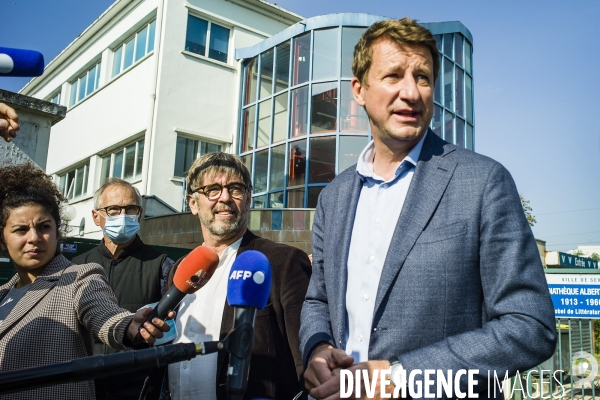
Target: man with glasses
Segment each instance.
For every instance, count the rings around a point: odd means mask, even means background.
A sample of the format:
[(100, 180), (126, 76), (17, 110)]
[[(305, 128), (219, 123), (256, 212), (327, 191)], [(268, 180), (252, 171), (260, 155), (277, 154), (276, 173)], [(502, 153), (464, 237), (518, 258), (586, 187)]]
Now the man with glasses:
[[(174, 263), (168, 256), (143, 243), (137, 234), (142, 211), (140, 192), (128, 182), (118, 178), (109, 178), (94, 194), (94, 209), (92, 215), (94, 222), (103, 230), (103, 238), (97, 247), (72, 259), (74, 264), (98, 263), (106, 269), (110, 285), (114, 292), (121, 307), (133, 312), (146, 305), (160, 300), (166, 289), (166, 281), (169, 270)], [(96, 394), (97, 399), (138, 399), (147, 373), (140, 372), (131, 373), (95, 380)], [(96, 343), (93, 354), (109, 354), (117, 351), (101, 343)]]
[[(302, 391), (302, 360), (299, 348), (299, 329), (301, 308), (308, 285), (311, 269), (307, 255), (301, 250), (258, 237), (247, 229), (252, 187), (249, 171), (238, 157), (224, 153), (211, 153), (198, 158), (190, 168), (187, 179), (187, 196), (191, 212), (199, 218), (205, 246), (212, 248), (219, 255), (220, 261), (216, 271), (209, 282), (194, 294), (186, 296), (180, 305), (176, 319), (177, 335), (175, 342), (201, 342), (223, 339), (233, 327), (234, 311), (226, 302), (228, 273), (237, 255), (247, 250), (256, 250), (264, 253), (271, 263), (273, 277), (269, 300), (265, 309), (258, 311), (255, 323), (255, 337), (250, 363), (249, 378), (245, 398), (259, 398), (292, 399)], [(227, 399), (226, 388), (228, 356), (225, 352), (197, 357), (190, 360), (168, 366), (169, 388), (173, 399)], [(170, 272), (170, 278), (174, 275), (176, 267)]]

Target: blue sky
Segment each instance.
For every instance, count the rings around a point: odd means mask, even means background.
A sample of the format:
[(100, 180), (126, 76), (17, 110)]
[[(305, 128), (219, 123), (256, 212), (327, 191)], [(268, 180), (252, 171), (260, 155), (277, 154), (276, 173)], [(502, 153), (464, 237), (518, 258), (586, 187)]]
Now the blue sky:
[[(546, 241), (549, 250), (567, 250), (582, 245), (600, 245), (600, 180), (599, 176), (600, 134), (600, 53), (598, 49), (600, 1), (590, 0), (559, 1), (549, 0), (455, 1), (343, 0), (272, 0), (279, 5), (305, 17), (342, 12), (363, 12), (395, 18), (409, 16), (423, 22), (460, 21), (470, 30), (474, 38), (473, 57), (474, 66), (476, 151), (500, 161), (513, 175), (519, 192), (529, 199), (538, 222), (533, 229), (535, 236)], [(0, 28), (0, 46), (40, 50), (48, 63), (111, 4), (113, 0), (0, 0), (3, 18)], [(0, 88), (17, 92), (29, 79), (0, 77)]]

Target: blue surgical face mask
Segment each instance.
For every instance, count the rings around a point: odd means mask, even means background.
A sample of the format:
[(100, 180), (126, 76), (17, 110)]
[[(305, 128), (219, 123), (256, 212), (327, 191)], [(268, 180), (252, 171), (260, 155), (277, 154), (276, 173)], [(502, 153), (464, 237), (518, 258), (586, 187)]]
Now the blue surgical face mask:
[(124, 215), (110, 216), (105, 217), (106, 221), (103, 231), (106, 236), (113, 242), (117, 244), (125, 243), (134, 237), (140, 228), (137, 215)]

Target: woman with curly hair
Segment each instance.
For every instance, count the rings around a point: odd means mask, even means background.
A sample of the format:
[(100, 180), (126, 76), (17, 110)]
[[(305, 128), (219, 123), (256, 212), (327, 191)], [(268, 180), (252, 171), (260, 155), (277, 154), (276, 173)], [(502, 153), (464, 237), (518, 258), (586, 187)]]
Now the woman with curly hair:
[[(17, 272), (8, 283), (0, 287), (0, 372), (4, 372), (67, 361), (93, 354), (94, 337), (112, 347), (123, 349), (134, 338), (150, 309), (141, 310), (134, 314), (120, 308), (114, 295), (108, 284), (104, 269), (98, 264), (73, 265), (59, 252), (59, 239), (66, 226), (61, 223), (60, 204), (65, 200), (49, 176), (32, 164), (0, 167), (0, 248), (8, 252)], [(21, 399), (80, 399), (95, 398), (93, 380), (64, 384), (5, 395), (0, 398)], [(169, 326), (161, 320), (153, 320), (152, 323), (146, 322), (140, 332), (147, 343), (153, 343)]]

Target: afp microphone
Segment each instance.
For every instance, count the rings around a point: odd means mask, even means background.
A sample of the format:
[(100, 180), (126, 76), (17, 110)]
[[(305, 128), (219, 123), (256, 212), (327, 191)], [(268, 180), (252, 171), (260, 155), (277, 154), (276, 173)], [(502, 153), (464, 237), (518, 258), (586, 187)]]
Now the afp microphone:
[(265, 255), (259, 251), (250, 250), (242, 253), (236, 258), (232, 266), (228, 282), (227, 295), (227, 303), (234, 308), (234, 320), (233, 329), (228, 336), (225, 345), (227, 350), (230, 354), (227, 376), (227, 390), (229, 399), (235, 400), (242, 399), (246, 389), (250, 363), (250, 359), (254, 338), (254, 327), (256, 311), (265, 307), (269, 298), (272, 277), (271, 266)]
[[(212, 276), (218, 265), (219, 261), (218, 255), (211, 249), (205, 246), (199, 246), (193, 250), (182, 260), (175, 273), (172, 286), (148, 316), (144, 322), (150, 321), (156, 317), (163, 320), (167, 318), (169, 312), (175, 309), (187, 294), (191, 294), (195, 292), (205, 285)], [(143, 344), (144, 340), (138, 330), (138, 333), (132, 342), (134, 348)], [(139, 328), (141, 330), (144, 324), (142, 323)]]
[(43, 56), (40, 52), (29, 50), (0, 47), (0, 76), (29, 77), (39, 76), (43, 74), (44, 68), (44, 60)]

